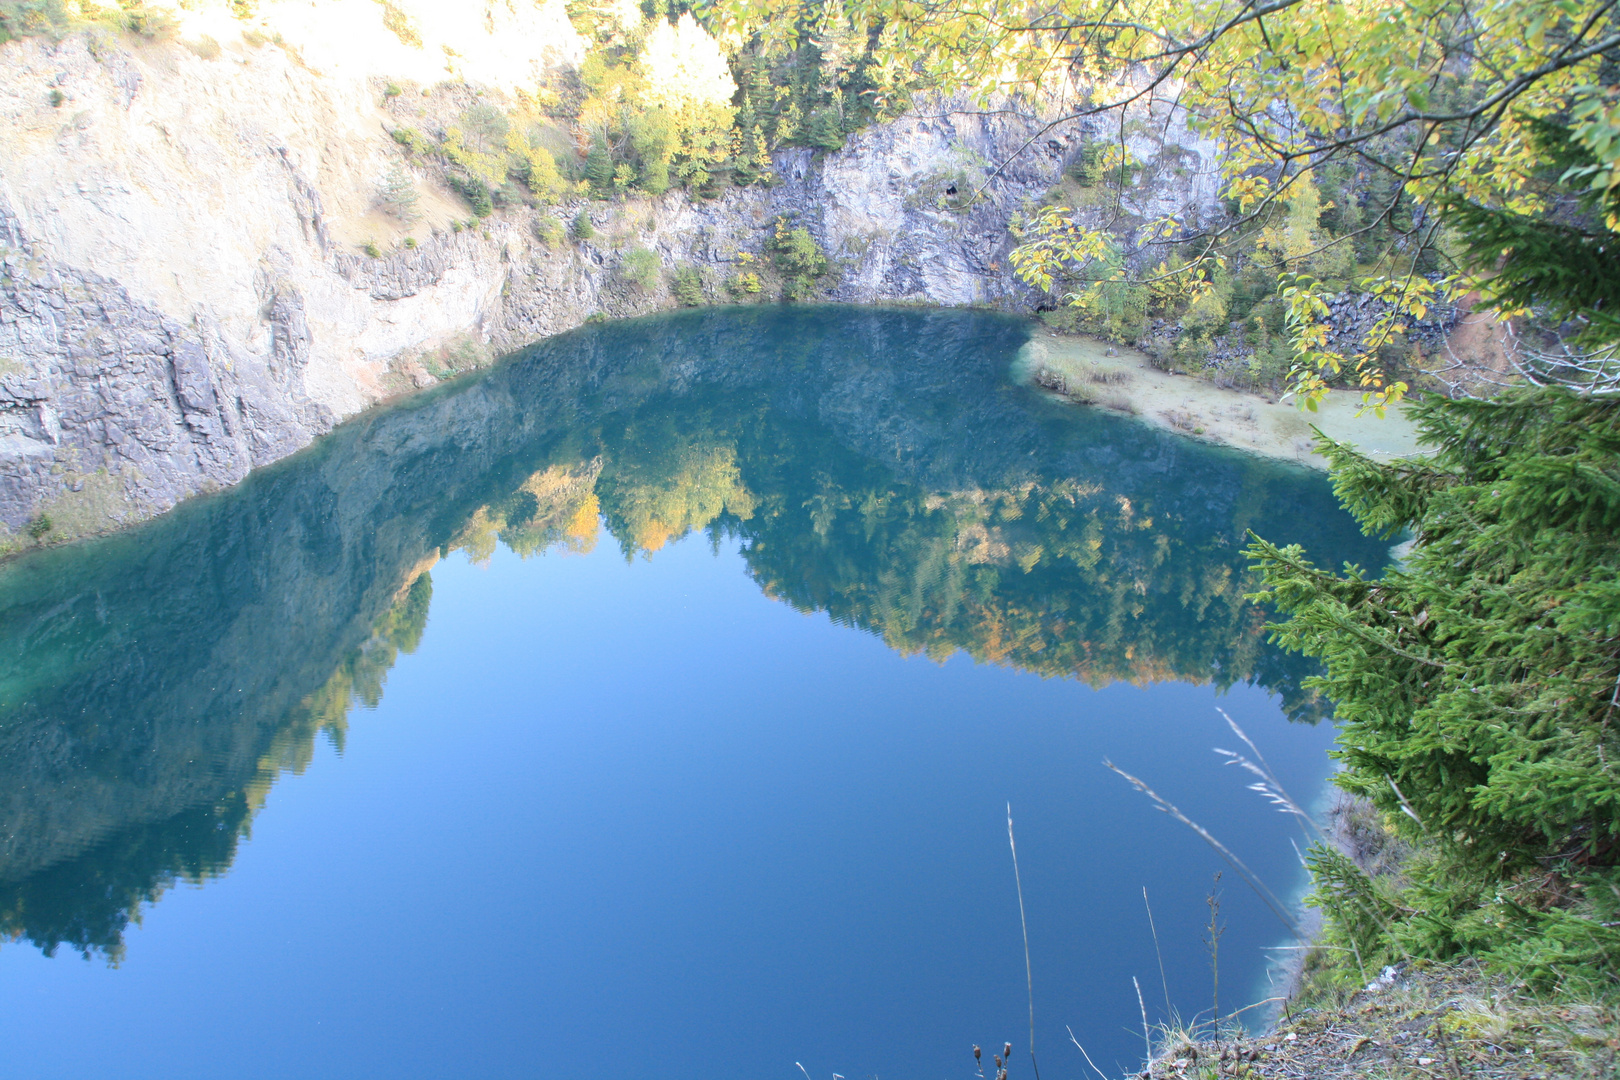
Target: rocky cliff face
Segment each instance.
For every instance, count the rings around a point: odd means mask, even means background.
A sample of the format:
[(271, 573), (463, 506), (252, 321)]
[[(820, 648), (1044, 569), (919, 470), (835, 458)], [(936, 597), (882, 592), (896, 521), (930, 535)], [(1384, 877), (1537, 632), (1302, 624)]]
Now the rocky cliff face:
[[(333, 28), (312, 28), (307, 45), (268, 42), (225, 20), (210, 34), (155, 43), (94, 33), (12, 42), (0, 49), (0, 552), (24, 544), (29, 531), (60, 537), (99, 532), (164, 511), (189, 495), (234, 483), (385, 397), (431, 383), (446, 372), (427, 355), (449, 349), (484, 359), (600, 315), (625, 316), (674, 305), (667, 283), (631, 284), (621, 270), (621, 254), (636, 246), (656, 251), (666, 272), (694, 267), (714, 300), (744, 253), (757, 253), (778, 215), (806, 225), (835, 263), (829, 299), (1030, 308), (1039, 300), (1008, 273), (1009, 217), (1048, 188), (1082, 135), (1072, 128), (1042, 134), (1019, 115), (938, 108), (856, 136), (840, 153), (778, 152), (775, 187), (738, 189), (709, 202), (674, 193), (658, 198), (504, 211), (466, 230), (449, 226), (468, 212), (445, 190), (428, 190), (414, 248), (377, 208), (378, 183), (401, 159), (382, 79), (393, 54), (379, 45), (369, 66), (355, 60), (379, 8), (352, 4), (351, 51), (319, 52)], [(564, 18), (525, 28), (546, 63), (567, 61), (579, 51)], [(582, 208), (594, 221), (595, 239), (543, 242), (542, 214), (567, 224)], [(991, 164), (1012, 160), (968, 210), (954, 209)], [(423, 94), (499, 93), (448, 82)], [(372, 258), (363, 248), (380, 239), (388, 253)], [(1194, 169), (1185, 195), (1200, 197)]]

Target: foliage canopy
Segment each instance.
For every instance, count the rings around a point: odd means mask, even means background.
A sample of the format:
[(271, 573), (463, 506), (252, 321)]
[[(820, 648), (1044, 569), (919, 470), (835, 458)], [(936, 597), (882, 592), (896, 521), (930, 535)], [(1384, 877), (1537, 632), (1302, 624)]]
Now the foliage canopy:
[[(1531, 179), (1543, 166), (1535, 125), (1556, 122), (1587, 158), (1568, 178), (1597, 193), (1620, 187), (1620, 103), (1613, 71), (1620, 56), (1620, 20), (1613, 0), (1073, 0), (968, 0), (943, 6), (924, 0), (847, 0), (850, 13), (884, 26), (891, 58), (939, 85), (974, 89), (987, 104), (1018, 97), (1058, 114), (1054, 124), (1090, 117), (1107, 118), (1118, 130), (1109, 153), (1127, 163), (1133, 154), (1132, 124), (1167, 125), (1177, 116), (1219, 147), (1220, 183), (1230, 212), (1216, 224), (1193, 224), (1181, 207), (1167, 207), (1136, 230), (1127, 259), (1118, 259), (1107, 229), (1082, 223), (1071, 207), (1045, 206), (1030, 224), (1017, 263), (1027, 281), (1048, 288), (1066, 267), (1097, 284), (1129, 275), (1198, 294), (1225, 265), (1228, 242), (1273, 228), (1306, 186), (1336, 167), (1353, 174), (1360, 224), (1322, 242), (1342, 244), (1383, 229), (1388, 240), (1363, 286), (1389, 303), (1387, 312), (1364, 346), (1352, 354), (1331, 345), (1323, 288), (1303, 263), (1312, 251), (1284, 251), (1273, 267), (1288, 305), (1294, 388), (1314, 402), (1333, 376), (1347, 370), (1377, 408), (1407, 390), (1381, 370), (1377, 349), (1425, 313), (1446, 285), (1489, 290), (1489, 281), (1455, 265), (1447, 283), (1425, 269), (1423, 253), (1445, 245), (1446, 206), (1460, 201), (1539, 219), (1554, 209)], [(763, 21), (778, 0), (726, 0), (733, 24)]]

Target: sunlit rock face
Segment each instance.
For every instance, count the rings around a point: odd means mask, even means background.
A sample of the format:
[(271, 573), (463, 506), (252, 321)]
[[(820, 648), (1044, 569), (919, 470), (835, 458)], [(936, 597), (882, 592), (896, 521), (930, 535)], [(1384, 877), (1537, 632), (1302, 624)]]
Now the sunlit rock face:
[[(854, 135), (841, 153), (777, 152), (776, 187), (733, 189), (710, 201), (675, 192), (653, 199), (509, 209), (459, 232), (469, 208), (431, 176), (419, 177), (420, 219), (408, 228), (379, 209), (378, 189), (402, 157), (388, 131), (506, 96), (580, 60), (584, 46), (558, 1), (471, 16), (459, 3), (343, 1), (318, 5), (264, 4), (255, 24), (232, 18), (223, 5), (174, 7), (178, 36), (153, 42), (93, 32), (10, 41), (0, 48), (0, 266), (0, 551), (21, 546), (28, 523), (48, 519), (57, 538), (94, 533), (156, 514), (194, 494), (230, 485), (381, 399), (437, 381), (428, 351), (454, 349), (474, 364), (601, 315), (629, 316), (675, 305), (667, 280), (627, 289), (617, 266), (625, 249), (653, 250), (666, 270), (697, 268), (713, 293), (784, 215), (807, 227), (836, 267), (823, 289), (836, 302), (902, 301), (1026, 310), (1040, 300), (1009, 273), (1010, 215), (1049, 187), (1083, 132), (1072, 124), (1042, 134), (1032, 119), (943, 100), (921, 105), (911, 117)], [(1200, 185), (1213, 151), (1186, 139), (1162, 197), (1193, 208), (1214, 203)], [(595, 221), (594, 239), (546, 244), (541, 217), (567, 225), (582, 208)]]
[(684, 312), (583, 329), (542, 343), (484, 373), (352, 420), (306, 451), (147, 525), (97, 541), (38, 552), (0, 568), (0, 930), (52, 947), (116, 952), (126, 920), (177, 878), (203, 879), (224, 868), (274, 777), (303, 766), (322, 730), (340, 744), (351, 705), (377, 701), (396, 656), (413, 649), (431, 609), (433, 562), (452, 549), (485, 559), (501, 544), (524, 556), (596, 543), (599, 519), (628, 557), (640, 558), (695, 530), (743, 547), (747, 571), (769, 596), (871, 632), (902, 653), (954, 654), (1098, 685), (1119, 681), (1253, 682), (1275, 691), (1295, 716), (1315, 715), (1302, 663), (1265, 643), (1265, 613), (1242, 598), (1253, 586), (1242, 551), (1247, 531), (1306, 546), (1323, 561), (1382, 565), (1382, 547), (1360, 536), (1318, 474), (1202, 446), (1107, 413), (1058, 409), (1005, 376), (1028, 330), (1020, 321), (987, 313), (796, 307)]

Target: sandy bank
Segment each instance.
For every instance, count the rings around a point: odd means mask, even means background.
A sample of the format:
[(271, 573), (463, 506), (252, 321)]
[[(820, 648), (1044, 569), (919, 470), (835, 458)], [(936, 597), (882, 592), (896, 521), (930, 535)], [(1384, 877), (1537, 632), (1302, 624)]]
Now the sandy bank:
[(1360, 394), (1335, 390), (1313, 415), (1290, 403), (1277, 404), (1258, 394), (1220, 388), (1200, 380), (1158, 370), (1143, 352), (1089, 338), (1059, 335), (1040, 329), (1015, 360), (1014, 378), (1043, 388), (1057, 399), (1079, 403), (1080, 407), (1109, 408), (1133, 414), (1150, 423), (1191, 437), (1324, 469), (1327, 461), (1314, 452), (1313, 425), (1332, 438), (1349, 442), (1376, 459), (1386, 460), (1419, 453), (1415, 426), (1398, 407), (1390, 409), (1383, 420), (1370, 413), (1356, 417)]

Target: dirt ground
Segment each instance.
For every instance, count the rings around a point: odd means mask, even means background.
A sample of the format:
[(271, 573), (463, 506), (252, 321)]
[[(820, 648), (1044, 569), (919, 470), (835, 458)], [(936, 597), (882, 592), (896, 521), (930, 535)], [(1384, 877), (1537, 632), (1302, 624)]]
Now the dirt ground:
[(1429, 964), (1387, 969), (1342, 1003), (1291, 1011), (1265, 1036), (1230, 1038), (1219, 1043), (1175, 1038), (1164, 1044), (1146, 1076), (1156, 1080), (1220, 1080), (1231, 1077), (1253, 1080), (1446, 1080), (1582, 1080), (1620, 1076), (1620, 1020), (1611, 1004), (1564, 1000), (1548, 1005), (1526, 991), (1486, 976), (1473, 966)]
[(1382, 420), (1369, 412), (1357, 417), (1361, 394), (1336, 390), (1314, 413), (1255, 394), (1221, 388), (1203, 381), (1154, 368), (1144, 353), (1089, 338), (1060, 335), (1041, 330), (1026, 345), (1015, 362), (1014, 378), (1037, 386), (1058, 399), (1095, 408), (1106, 408), (1134, 415), (1151, 424), (1194, 438), (1324, 469), (1327, 461), (1314, 453), (1313, 425), (1332, 438), (1350, 442), (1378, 460), (1406, 456), (1419, 452), (1414, 425), (1395, 407)]

